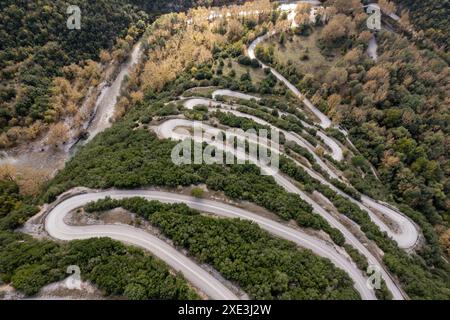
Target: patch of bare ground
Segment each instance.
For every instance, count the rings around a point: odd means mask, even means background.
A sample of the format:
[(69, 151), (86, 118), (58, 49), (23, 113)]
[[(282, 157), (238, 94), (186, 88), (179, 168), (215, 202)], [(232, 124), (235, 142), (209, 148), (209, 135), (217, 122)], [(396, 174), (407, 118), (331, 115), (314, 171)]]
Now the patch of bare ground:
[(205, 87), (197, 87), (191, 88), (185, 91), (182, 96), (184, 97), (197, 96), (203, 97), (210, 98), (213, 92), (217, 89), (219, 89), (219, 87), (209, 86)]
[[(32, 297), (26, 299), (35, 300), (104, 300), (105, 298), (102, 292), (96, 286), (89, 282), (85, 281), (74, 282), (72, 278), (73, 276), (67, 278), (58, 282), (52, 283), (43, 287), (38, 294)], [(76, 286), (73, 285), (75, 282)]]
[(86, 212), (83, 208), (80, 208), (70, 212), (65, 216), (64, 221), (66, 224), (74, 226), (92, 225), (99, 224), (119, 224), (134, 225), (139, 224), (140, 219), (134, 214), (128, 211), (121, 208), (117, 208), (110, 210), (102, 212), (94, 213), (90, 213)]
[(385, 214), (382, 212), (376, 209), (377, 208), (370, 207), (371, 211), (375, 213), (389, 228), (391, 230), (397, 233), (401, 232), (400, 227), (398, 224)]
[[(95, 286), (89, 282), (85, 281), (74, 282), (72, 278), (74, 276), (71, 276), (63, 280), (46, 285), (35, 295), (31, 297), (26, 296), (9, 285), (0, 285), (0, 300), (100, 300), (105, 299), (102, 292)], [(76, 287), (72, 286), (76, 282)]]
[(21, 293), (14, 289), (12, 286), (3, 284), (5, 285), (0, 285), (0, 300), (19, 300), (23, 298), (24, 296), (25, 295)]

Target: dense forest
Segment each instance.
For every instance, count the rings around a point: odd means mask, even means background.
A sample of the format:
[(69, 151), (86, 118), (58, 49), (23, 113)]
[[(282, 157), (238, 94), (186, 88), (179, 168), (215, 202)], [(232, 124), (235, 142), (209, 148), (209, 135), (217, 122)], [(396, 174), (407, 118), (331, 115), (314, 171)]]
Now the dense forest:
[[(192, 6), (235, 3), (240, 1), (227, 0), (223, 1), (213, 1), (193, 0), (189, 1), (99, 0), (92, 1), (84, 0), (74, 0), (69, 4), (78, 6), (81, 10), (81, 30), (69, 30), (65, 24), (69, 16), (66, 12), (68, 6), (67, 2), (62, 0), (20, 1), (5, 0), (0, 3), (0, 75), (0, 148), (10, 147), (24, 141), (32, 140), (49, 124), (60, 120), (57, 114), (58, 101), (55, 97), (61, 85), (55, 78), (64, 78), (70, 81), (78, 75), (74, 70), (88, 66), (93, 67), (93, 61), (101, 61), (113, 59), (119, 63), (127, 56), (132, 46), (139, 38), (148, 22), (161, 13), (184, 10)], [(94, 84), (88, 81), (89, 77), (78, 86), (71, 85), (77, 89), (70, 95), (83, 97), (88, 87)], [(72, 108), (77, 109), (81, 103), (81, 99), (74, 99)], [(102, 50), (112, 50), (111, 55)]]
[(445, 50), (448, 50), (450, 46), (450, 26), (448, 22), (450, 13), (450, 0), (423, 0), (419, 1), (411, 0), (394, 0), (400, 7), (408, 10), (412, 24), (419, 29), (423, 30), (426, 37), (434, 42), (437, 46), (441, 47)]
[(62, 68), (78, 64), (82, 68), (92, 60), (99, 60), (100, 49), (108, 49), (115, 45), (119, 47), (130, 44), (121, 42), (116, 43), (116, 39), (127, 36), (128, 30), (132, 24), (138, 26), (130, 33), (136, 37), (143, 31), (144, 23), (149, 19), (148, 15), (123, 1), (74, 1), (74, 5), (79, 5), (81, 10), (82, 25), (80, 30), (69, 30), (65, 24), (68, 17), (66, 13), (67, 5), (66, 1), (1, 1), (1, 14), (0, 35), (2, 39), (0, 46), (0, 131), (6, 133), (2, 140), (3, 147), (8, 146), (20, 137), (14, 137), (14, 127), (26, 127), (32, 125), (35, 121), (52, 122), (59, 119), (46, 117), (48, 110), (53, 107), (53, 87), (58, 87), (58, 83), (53, 83), (56, 77), (66, 76), (68, 72)]

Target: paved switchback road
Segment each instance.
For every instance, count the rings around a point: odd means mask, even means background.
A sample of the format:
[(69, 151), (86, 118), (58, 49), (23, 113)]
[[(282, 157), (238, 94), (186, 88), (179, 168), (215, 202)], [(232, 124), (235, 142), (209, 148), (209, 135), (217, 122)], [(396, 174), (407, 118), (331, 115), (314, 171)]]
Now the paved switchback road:
[[(45, 220), (45, 229), (52, 238), (66, 241), (102, 237), (106, 237), (137, 246), (149, 251), (154, 255), (162, 260), (175, 270), (181, 272), (187, 280), (202, 291), (210, 298), (218, 300), (237, 300), (238, 298), (235, 294), (217, 279), (204, 269), (198, 266), (196, 262), (181, 253), (173, 247), (160, 239), (143, 230), (126, 225), (106, 225), (72, 226), (68, 225), (64, 222), (64, 218), (70, 211), (83, 206), (92, 201), (102, 199), (108, 196), (115, 199), (120, 199), (138, 196), (142, 196), (148, 198), (153, 195), (152, 199), (158, 200), (158, 193), (154, 193), (142, 191), (106, 191), (104, 192), (83, 194), (72, 197), (57, 204), (48, 214)], [(176, 200), (180, 195), (168, 195), (165, 196), (161, 195), (161, 200), (166, 199)]]
[(288, 227), (282, 224), (245, 210), (216, 201), (195, 198), (173, 193), (145, 190), (109, 190), (100, 192), (93, 192), (74, 196), (63, 201), (50, 210), (45, 221), (45, 228), (49, 235), (56, 239), (65, 240), (85, 239), (99, 237), (108, 237), (141, 247), (151, 252), (176, 270), (182, 272), (185, 278), (213, 299), (237, 299), (237, 296), (205, 270), (201, 268), (194, 262), (163, 241), (142, 230), (130, 226), (114, 225), (70, 226), (64, 222), (64, 217), (72, 210), (85, 205), (90, 202), (109, 197), (116, 199), (135, 197), (142, 197), (149, 200), (156, 200), (166, 203), (184, 203), (194, 209), (227, 218), (238, 218), (252, 221), (256, 223), (263, 229), (284, 239), (291, 241), (304, 248), (309, 249), (319, 256), (330, 259), (337, 267), (347, 272), (354, 282), (355, 289), (360, 293), (362, 299), (369, 300), (375, 299), (374, 292), (366, 286), (366, 278), (358, 268), (353, 263), (324, 241), (309, 235), (302, 231)]

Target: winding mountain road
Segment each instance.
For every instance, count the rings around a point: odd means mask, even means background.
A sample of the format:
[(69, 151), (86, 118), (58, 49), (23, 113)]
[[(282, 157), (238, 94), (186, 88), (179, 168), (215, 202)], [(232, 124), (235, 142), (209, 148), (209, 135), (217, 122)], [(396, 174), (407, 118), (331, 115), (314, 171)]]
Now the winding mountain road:
[[(340, 195), (345, 197), (359, 206), (359, 208), (367, 212), (374, 223), (379, 227), (381, 231), (385, 232), (393, 239), (394, 239), (401, 248), (408, 249), (412, 247), (416, 244), (418, 237), (418, 232), (414, 223), (405, 216), (391, 208), (376, 201), (365, 195), (361, 195), (361, 201), (354, 199), (329, 182), (318, 173), (296, 161), (297, 165), (301, 166), (312, 177), (318, 180), (329, 187)], [(308, 150), (322, 169), (326, 171), (330, 177), (338, 180), (344, 182), (315, 152), (314, 147), (302, 137), (292, 132), (282, 130), (263, 120), (255, 116), (236, 111), (236, 107), (222, 103), (203, 98), (192, 98), (184, 101), (184, 108), (191, 109), (198, 105), (209, 105), (211, 110), (219, 107), (236, 116), (251, 119), (259, 124), (271, 127), (283, 133), (287, 141), (292, 141)], [(168, 139), (169, 137), (182, 139), (184, 137), (175, 137), (173, 131), (175, 127), (182, 124), (178, 121), (171, 121), (161, 126), (158, 130), (163, 130), (162, 135)], [(396, 229), (395, 231), (381, 219), (374, 209), (384, 215), (393, 222)], [(228, 91), (226, 95), (235, 96), (240, 93)], [(186, 122), (186, 127), (193, 124), (190, 122)], [(222, 90), (220, 95), (225, 95)], [(341, 146), (337, 146), (341, 151), (342, 154)]]
[[(320, 121), (319, 125), (325, 129), (331, 127), (332, 123), (331, 120), (312, 104), (300, 91), (283, 76), (277, 71), (258, 60), (264, 69), (269, 68), (272, 74), (280, 81), (285, 84), (294, 95), (300, 99), (303, 103)], [(252, 59), (257, 59), (256, 57), (255, 50), (258, 44), (259, 44), (270, 38), (270, 37), (276, 33), (271, 32), (257, 38), (252, 42), (248, 48), (248, 56)]]
[(211, 298), (213, 299), (234, 300), (239, 298), (218, 280), (205, 270), (198, 266), (196, 262), (185, 256), (173, 247), (149, 233), (140, 229), (125, 225), (101, 225), (79, 226), (70, 226), (65, 223), (64, 218), (70, 211), (85, 205), (90, 202), (102, 199), (108, 196), (115, 199), (120, 199), (139, 196), (149, 199), (162, 200), (171, 200), (175, 203), (179, 195), (172, 194), (164, 194), (156, 192), (146, 191), (107, 191), (103, 192), (83, 194), (75, 196), (63, 201), (55, 206), (48, 214), (45, 220), (45, 229), (52, 238), (66, 241), (102, 237), (107, 237), (146, 249), (172, 267), (174, 270), (182, 272), (185, 278)]
[[(343, 153), (342, 149), (338, 143), (332, 138), (326, 135), (321, 129), (311, 125), (302, 120), (299, 119), (302, 124), (305, 128), (314, 128), (317, 132), (317, 136), (321, 138), (323, 141), (332, 151), (330, 155), (337, 161), (343, 161)], [(260, 101), (262, 99), (256, 96), (234, 91), (227, 89), (217, 89), (212, 94), (212, 99), (217, 100), (217, 96), (227, 96), (239, 99)], [(185, 104), (185, 107), (191, 109), (192, 107), (201, 103), (199, 102), (189, 101), (194, 99), (188, 99), (189, 104)], [(288, 113), (279, 111), (281, 115), (288, 115)], [(234, 109), (234, 106), (224, 105), (226, 107)], [(203, 99), (204, 103), (208, 100)], [(214, 103), (216, 101), (211, 101)]]
[[(172, 193), (146, 190), (110, 190), (106, 191), (86, 193), (74, 196), (62, 201), (50, 210), (45, 220), (45, 228), (51, 237), (62, 240), (69, 240), (106, 237), (132, 244), (148, 250), (164, 261), (175, 270), (182, 272), (186, 279), (213, 299), (238, 299), (238, 296), (194, 261), (187, 257), (165, 242), (145, 231), (127, 225), (110, 225), (68, 226), (63, 219), (70, 211), (93, 201), (109, 197), (120, 199), (136, 196), (168, 203), (184, 203), (194, 209), (224, 217), (245, 219), (255, 222), (262, 228), (275, 235), (295, 243), (304, 248), (309, 249), (318, 255), (329, 259), (339, 268), (347, 272), (354, 282), (354, 286), (363, 299), (375, 299), (374, 291), (367, 287), (366, 278), (353, 262), (329, 244), (300, 230), (292, 228), (242, 209), (219, 202), (194, 198)], [(274, 174), (275, 181), (289, 192), (296, 193), (313, 207), (314, 211), (326, 219), (331, 225), (342, 232), (347, 242), (360, 251), (368, 260), (369, 264), (378, 266), (385, 281), (395, 299), (403, 299), (403, 293), (380, 263), (358, 239), (334, 217), (288, 179), (280, 174)], [(374, 213), (371, 208), (375, 209), (389, 216), (400, 226), (404, 239), (395, 238), (401, 247), (408, 247), (417, 240), (418, 233), (414, 225), (405, 217), (395, 210), (363, 195), (361, 202), (351, 199), (370, 214), (375, 223), (384, 223), (373, 218)], [(269, 68), (272, 73), (292, 91), (319, 120), (319, 126), (325, 129), (332, 126), (331, 120), (319, 110), (293, 85), (276, 70), (263, 64), (263, 68)], [(173, 119), (164, 123), (156, 129), (164, 138), (183, 139), (188, 137), (176, 131), (177, 127), (192, 126), (192, 121)], [(284, 132), (288, 138), (308, 149), (315, 157), (319, 165), (333, 177), (339, 178), (315, 153), (312, 146), (300, 136), (288, 132)], [(332, 156), (339, 161), (343, 159), (342, 148), (331, 138), (319, 130), (318, 134), (332, 150)], [(260, 99), (246, 94), (232, 92), (231, 90), (221, 89), (213, 93), (213, 99), (220, 95), (232, 95), (241, 99)], [(249, 58), (256, 58), (254, 51), (257, 45), (270, 37), (272, 33), (257, 38), (248, 48)], [(193, 107), (206, 101), (212, 106), (225, 106), (222, 104), (203, 99), (188, 99), (184, 107)], [(302, 165), (309, 174), (332, 188), (344, 196), (348, 196), (325, 180), (321, 175)], [(238, 112), (231, 107), (229, 111), (233, 112), (237, 115), (249, 117), (260, 123), (271, 125), (258, 118)], [(93, 136), (107, 126), (104, 118), (99, 120), (99, 129), (92, 128)], [(300, 1), (304, 2), (313, 2), (317, 5), (317, 1)], [(100, 112), (109, 116), (108, 112)]]
[[(404, 249), (408, 249), (413, 248), (418, 241), (419, 237), (419, 231), (415, 224), (405, 215), (366, 196), (362, 196), (362, 200), (366, 211), (368, 211), (372, 219), (382, 230), (387, 232), (391, 237), (395, 239), (399, 246)], [(250, 58), (256, 59), (262, 64), (263, 68), (269, 68), (272, 73), (283, 83), (287, 86), (292, 93), (300, 99), (303, 103), (320, 121), (319, 125), (323, 128), (327, 128), (331, 127), (332, 123), (330, 119), (313, 105), (310, 101), (301, 94), (298, 89), (277, 71), (273, 68), (264, 64), (256, 58), (255, 51), (257, 45), (274, 35), (273, 31), (255, 39), (250, 45), (247, 53)], [(395, 233), (391, 232), (382, 220), (377, 217), (370, 208), (378, 210), (394, 221), (397, 225), (398, 229)], [(333, 178), (340, 180), (342, 180), (313, 152), (312, 154), (321, 168), (325, 170)], [(336, 128), (339, 130), (348, 137), (348, 132), (340, 128)], [(308, 144), (304, 145), (309, 151), (313, 151)]]
[[(369, 264), (377, 266), (380, 271), (387, 286), (393, 295), (394, 299), (404, 299), (403, 294), (401, 290), (394, 281), (389, 274), (370, 251), (358, 240), (354, 234), (350, 231), (336, 218), (327, 211), (307, 194), (301, 190), (292, 182), (277, 171), (272, 168), (262, 165), (257, 159), (253, 158), (247, 154), (238, 150), (226, 150), (232, 153), (239, 159), (245, 159), (259, 166), (264, 173), (272, 175), (277, 184), (283, 187), (286, 191), (297, 194), (305, 201), (312, 206), (313, 210), (322, 217), (333, 227), (339, 230), (344, 236), (347, 242), (360, 251), (367, 259)], [(207, 140), (207, 137), (193, 137), (187, 128), (194, 129), (197, 125), (202, 129), (198, 132), (208, 131), (208, 134), (217, 136), (221, 130), (199, 122), (182, 119), (169, 119), (154, 129), (160, 137), (174, 140), (178, 140), (192, 139), (199, 143), (207, 142), (210, 145), (215, 147), (220, 150), (225, 151), (223, 143), (213, 140)]]
[[(288, 136), (290, 140), (299, 141), (298, 143), (315, 154), (315, 147), (311, 145), (308, 141), (299, 135), (278, 129), (269, 123), (259, 118), (252, 115), (237, 111), (238, 107), (206, 98), (197, 98), (195, 97), (184, 100), (183, 105), (186, 109), (192, 109), (197, 106), (204, 105), (215, 108), (216, 107), (224, 109), (233, 114), (240, 117), (244, 117), (252, 120), (258, 123), (275, 128)], [(341, 161), (343, 158), (343, 152), (341, 147), (331, 138), (318, 129), (317, 134), (331, 150), (331, 154), (326, 150), (325, 152), (330, 154), (330, 156), (337, 161)], [(223, 96), (231, 96), (237, 98), (244, 99), (243, 96), (247, 96), (246, 100), (255, 99), (261, 99), (254, 96), (228, 90), (219, 89), (213, 92), (212, 97)], [(329, 173), (329, 174), (338, 178), (333, 171)], [(323, 164), (325, 171), (330, 169), (325, 169), (326, 165)]]
[(196, 210), (227, 218), (238, 218), (252, 221), (256, 223), (263, 229), (277, 236), (293, 242), (302, 247), (310, 250), (322, 257), (330, 259), (337, 267), (347, 272), (354, 282), (355, 288), (366, 301), (375, 299), (374, 292), (366, 286), (366, 278), (358, 268), (348, 259), (327, 243), (300, 230), (291, 228), (243, 209), (212, 200), (200, 199), (173, 193), (147, 190), (109, 190), (105, 191), (88, 193), (73, 196), (61, 202), (48, 212), (45, 222), (45, 228), (51, 237), (58, 239), (65, 240), (85, 239), (99, 237), (108, 237), (144, 248), (163, 260), (174, 269), (183, 273), (186, 279), (214, 299), (237, 299), (238, 297), (205, 270), (201, 268), (194, 262), (163, 241), (142, 230), (130, 226), (116, 225), (68, 226), (63, 219), (70, 211), (83, 206), (90, 202), (109, 197), (116, 199), (121, 199), (133, 197), (142, 197), (148, 200), (156, 200), (166, 203), (183, 203)]

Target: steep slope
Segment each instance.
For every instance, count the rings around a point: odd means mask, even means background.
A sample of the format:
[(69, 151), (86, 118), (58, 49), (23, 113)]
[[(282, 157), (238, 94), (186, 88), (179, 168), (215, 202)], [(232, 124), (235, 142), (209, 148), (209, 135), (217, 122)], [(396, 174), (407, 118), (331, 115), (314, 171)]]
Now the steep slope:
[[(55, 103), (53, 97), (60, 84), (54, 82), (56, 77), (77, 77), (76, 66), (68, 70), (63, 68), (75, 63), (81, 68), (90, 65), (90, 61), (108, 60), (109, 55), (104, 52), (100, 55), (101, 50), (115, 48), (111, 56), (117, 64), (122, 62), (130, 51), (132, 45), (139, 37), (143, 31), (146, 23), (161, 13), (172, 11), (180, 11), (196, 5), (224, 4), (238, 2), (233, 0), (209, 2), (194, 0), (190, 1), (98, 0), (93, 1), (83, 0), (73, 1), (69, 4), (79, 6), (81, 13), (81, 30), (68, 30), (66, 23), (69, 16), (66, 12), (69, 5), (63, 0), (19, 1), (5, 0), (0, 3), (0, 42), (0, 148), (11, 147), (23, 140), (30, 140), (47, 125), (58, 121), (59, 117), (53, 111)], [(27, 127), (30, 130), (20, 130)], [(85, 81), (85, 85), (91, 84)]]

